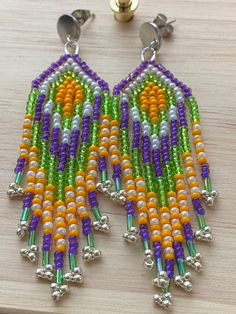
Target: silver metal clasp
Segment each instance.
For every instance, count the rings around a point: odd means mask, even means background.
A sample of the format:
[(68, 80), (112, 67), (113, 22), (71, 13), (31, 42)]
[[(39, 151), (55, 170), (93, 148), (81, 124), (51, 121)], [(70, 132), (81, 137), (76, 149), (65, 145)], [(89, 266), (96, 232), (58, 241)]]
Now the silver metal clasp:
[(88, 10), (75, 10), (69, 15), (70, 14), (65, 14), (61, 16), (58, 20), (57, 25), (57, 31), (61, 40), (65, 45), (65, 51), (66, 53), (70, 53), (70, 51), (74, 51), (74, 53), (78, 53), (79, 49), (78, 41), (80, 37), (81, 33), (81, 27), (88, 19), (93, 18), (94, 18), (95, 14), (93, 14)]
[(141, 54), (142, 61), (146, 60), (150, 60), (151, 61), (155, 60), (157, 53), (161, 47), (162, 39), (163, 38), (170, 36), (174, 30), (172, 23), (173, 23), (177, 20), (174, 20), (168, 21), (166, 16), (165, 15), (160, 13), (156, 17), (153, 21), (154, 22), (146, 22), (142, 24), (139, 31), (139, 35), (144, 47)]

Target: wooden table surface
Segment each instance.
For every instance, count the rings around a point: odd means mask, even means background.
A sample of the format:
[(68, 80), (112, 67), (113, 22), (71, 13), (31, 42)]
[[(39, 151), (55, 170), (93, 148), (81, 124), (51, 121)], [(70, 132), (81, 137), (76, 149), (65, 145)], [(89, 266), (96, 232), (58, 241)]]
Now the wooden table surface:
[(214, 187), (221, 193), (215, 208), (207, 210), (207, 222), (213, 229), (215, 238), (212, 244), (199, 243), (198, 247), (204, 258), (204, 271), (199, 275), (193, 274), (194, 290), (189, 296), (177, 288), (173, 288), (174, 304), (173, 313), (210, 314), (229, 314), (236, 313), (236, 273), (235, 269), (236, 257), (235, 242), (236, 234), (235, 213), (236, 151), (236, 28), (236, 0), (188, 0), (184, 1), (164, 0), (141, 0), (140, 6), (133, 21), (126, 25), (118, 24), (113, 18), (107, 1), (89, 0), (91, 1), (53, 0), (42, 1), (18, 0), (0, 0), (0, 60), (1, 78), (0, 101), (1, 115), (0, 132), (1, 150), (0, 181), (0, 222), (0, 313), (105, 313), (152, 313), (163, 312), (152, 301), (153, 294), (157, 291), (151, 284), (152, 273), (144, 269), (142, 262), (141, 244), (131, 245), (124, 243), (121, 236), (125, 228), (125, 211), (102, 197), (99, 199), (102, 210), (109, 215), (112, 227), (109, 235), (98, 234), (95, 239), (97, 246), (104, 252), (101, 261), (87, 266), (82, 264), (85, 275), (84, 287), (73, 287), (67, 297), (56, 305), (50, 298), (50, 289), (48, 283), (39, 281), (34, 274), (35, 266), (22, 259), (19, 254), (19, 249), (27, 245), (16, 238), (15, 232), (22, 202), (8, 200), (5, 192), (13, 177), (13, 171), (18, 152), (22, 121), (31, 80), (42, 70), (63, 53), (63, 47), (58, 38), (56, 31), (56, 21), (59, 16), (79, 8), (91, 9), (96, 15), (96, 19), (83, 27), (80, 43), (81, 47), (80, 56), (112, 86), (137, 66), (140, 61), (141, 42), (138, 37), (138, 27), (142, 22), (152, 20), (159, 11), (177, 20), (174, 36), (162, 45), (159, 60), (182, 80), (192, 87), (199, 103)]

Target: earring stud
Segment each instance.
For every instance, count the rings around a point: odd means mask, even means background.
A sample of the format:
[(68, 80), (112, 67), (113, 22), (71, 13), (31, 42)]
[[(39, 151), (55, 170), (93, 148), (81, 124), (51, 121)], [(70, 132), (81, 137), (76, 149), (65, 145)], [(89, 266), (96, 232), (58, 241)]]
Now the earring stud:
[(92, 14), (89, 10), (75, 10), (69, 15), (70, 14), (65, 14), (61, 16), (58, 20), (57, 25), (57, 31), (62, 42), (65, 43), (69, 40), (67, 39), (72, 39), (77, 41), (80, 37), (81, 31), (81, 26), (90, 18), (94, 18), (96, 14)]
[(167, 17), (163, 14), (159, 13), (156, 17), (153, 21), (154, 22), (146, 22), (142, 24), (140, 28), (139, 35), (144, 47), (149, 47), (154, 48), (156, 52), (157, 51), (159, 50), (161, 46), (162, 38), (164, 38), (170, 36), (174, 30), (174, 27), (171, 25), (177, 20), (174, 20), (168, 21)]

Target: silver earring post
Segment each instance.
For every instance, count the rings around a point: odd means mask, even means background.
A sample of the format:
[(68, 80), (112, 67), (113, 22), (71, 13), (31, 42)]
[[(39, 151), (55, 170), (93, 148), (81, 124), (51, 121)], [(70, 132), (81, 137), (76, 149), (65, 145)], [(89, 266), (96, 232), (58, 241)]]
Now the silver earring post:
[(79, 48), (78, 41), (80, 37), (81, 33), (81, 27), (88, 19), (96, 17), (94, 13), (93, 15), (89, 10), (79, 10), (81, 9), (73, 11), (69, 16), (69, 14), (65, 14), (61, 16), (58, 20), (57, 25), (57, 31), (59, 36), (61, 40), (65, 45), (65, 53), (70, 53), (70, 50), (74, 50), (74, 53), (78, 54)]
[(150, 60), (150, 61), (154, 61), (156, 57), (156, 55), (160, 48), (161, 47), (162, 39), (169, 36), (173, 33), (174, 29), (173, 25), (172, 24), (177, 20), (174, 20), (168, 21), (166, 16), (165, 15), (160, 13), (156, 17), (153, 21), (154, 22), (146, 22), (142, 24), (139, 31), (139, 35), (141, 40), (143, 44), (142, 55), (141, 53), (142, 61), (146, 60), (147, 53)]

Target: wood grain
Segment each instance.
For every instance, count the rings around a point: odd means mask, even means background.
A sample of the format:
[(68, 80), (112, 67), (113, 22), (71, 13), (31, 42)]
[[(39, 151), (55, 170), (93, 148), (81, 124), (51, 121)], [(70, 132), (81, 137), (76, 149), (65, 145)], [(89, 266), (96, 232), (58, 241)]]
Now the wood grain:
[(133, 246), (123, 243), (121, 236), (125, 228), (125, 217), (123, 209), (100, 197), (101, 209), (110, 216), (112, 227), (110, 235), (96, 235), (96, 245), (103, 250), (102, 261), (84, 267), (85, 279), (84, 287), (73, 287), (70, 293), (63, 301), (56, 304), (50, 300), (48, 284), (37, 280), (34, 275), (35, 267), (20, 258), (18, 250), (26, 245), (16, 238), (15, 231), (22, 202), (8, 200), (5, 192), (13, 177), (13, 170), (18, 151), (17, 149), (21, 133), (21, 125), (31, 80), (62, 53), (63, 48), (58, 39), (55, 25), (60, 14), (71, 12), (79, 7), (89, 9), (96, 13), (96, 19), (83, 27), (80, 43), (81, 47), (80, 56), (112, 86), (136, 67), (140, 60), (141, 44), (138, 37), (138, 28), (141, 23), (153, 19), (156, 13), (161, 12), (177, 19), (174, 36), (163, 44), (160, 54), (160, 61), (193, 88), (199, 102), (214, 185), (220, 193), (220, 197), (214, 209), (207, 210), (207, 221), (214, 231), (215, 241), (211, 244), (198, 244), (199, 251), (205, 256), (204, 271), (201, 275), (194, 274), (194, 289), (192, 294), (188, 295), (176, 288), (173, 289), (174, 301), (174, 313), (209, 314), (236, 313), (236, 283), (235, 260), (236, 256), (235, 243), (236, 231), (234, 202), (236, 179), (236, 105), (236, 0), (204, 0), (185, 1), (163, 0), (141, 0), (140, 6), (133, 21), (125, 26), (114, 21), (107, 1), (92, 0), (88, 1), (54, 0), (43, 1), (17, 0), (0, 0), (0, 32), (1, 44), (0, 55), (1, 77), (0, 104), (1, 111), (0, 138), (1, 143), (0, 184), (0, 225), (0, 313), (24, 313), (28, 314), (51, 313), (141, 313), (150, 313), (163, 312), (152, 303), (152, 296), (156, 290), (151, 284), (152, 274), (143, 268), (140, 242)]

